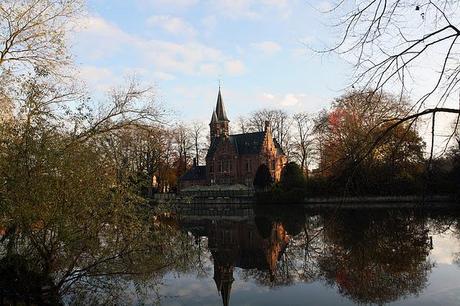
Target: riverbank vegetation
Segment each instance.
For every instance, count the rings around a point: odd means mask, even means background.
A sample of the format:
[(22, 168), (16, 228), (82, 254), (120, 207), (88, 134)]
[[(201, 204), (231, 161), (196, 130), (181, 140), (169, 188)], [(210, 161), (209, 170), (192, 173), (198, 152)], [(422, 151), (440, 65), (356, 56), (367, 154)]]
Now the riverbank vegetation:
[[(352, 91), (345, 94), (333, 102), (331, 108), (320, 113), (312, 123), (311, 145), (317, 167), (312, 171), (303, 170), (293, 162), (287, 164), (278, 184), (273, 185), (270, 191), (259, 195), (259, 202), (270, 203), (302, 202), (305, 197), (358, 196), (388, 196), (445, 194), (456, 195), (460, 186), (459, 175), (460, 137), (455, 135), (455, 144), (440, 158), (431, 158), (425, 154), (426, 145), (415, 126), (408, 124), (401, 124), (394, 127), (389, 126), (387, 119), (404, 116), (410, 107), (409, 102), (384, 93), (379, 95), (373, 92)], [(295, 181), (291, 178), (287, 180), (286, 174), (295, 173)]]

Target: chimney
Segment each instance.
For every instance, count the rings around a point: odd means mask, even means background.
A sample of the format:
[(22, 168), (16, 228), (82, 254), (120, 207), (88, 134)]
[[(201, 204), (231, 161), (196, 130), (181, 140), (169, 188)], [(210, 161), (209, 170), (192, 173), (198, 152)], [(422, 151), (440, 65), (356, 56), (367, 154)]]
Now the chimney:
[(270, 121), (266, 121), (264, 122), (265, 124), (265, 132), (271, 132), (271, 128)]

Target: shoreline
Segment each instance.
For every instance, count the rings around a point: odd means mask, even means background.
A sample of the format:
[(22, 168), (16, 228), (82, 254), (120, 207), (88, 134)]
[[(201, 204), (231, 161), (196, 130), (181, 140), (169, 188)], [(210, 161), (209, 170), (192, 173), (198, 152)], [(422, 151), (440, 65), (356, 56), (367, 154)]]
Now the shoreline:
[[(299, 203), (281, 204), (271, 203), (266, 205), (302, 205), (309, 208), (421, 208), (425, 207), (430, 208), (460, 208), (460, 203), (453, 196), (437, 195), (432, 196), (374, 196), (352, 197), (323, 197), (307, 198)], [(257, 203), (255, 196), (228, 196), (227, 194), (220, 196), (217, 193), (210, 196), (195, 195), (189, 194), (187, 196), (170, 194), (166, 197), (162, 196), (154, 197), (157, 203), (170, 203), (174, 205), (212, 205), (241, 205), (265, 205), (262, 203)]]

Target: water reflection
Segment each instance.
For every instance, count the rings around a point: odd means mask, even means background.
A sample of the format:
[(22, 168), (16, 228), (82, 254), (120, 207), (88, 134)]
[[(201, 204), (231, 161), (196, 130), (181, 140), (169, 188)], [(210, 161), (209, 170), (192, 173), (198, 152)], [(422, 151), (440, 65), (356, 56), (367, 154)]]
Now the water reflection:
[(256, 222), (220, 220), (208, 220), (206, 219), (193, 222), (185, 219), (181, 225), (186, 230), (190, 230), (194, 235), (206, 236), (208, 239), (208, 248), (211, 253), (213, 259), (214, 271), (213, 277), (218, 291), (221, 295), (223, 301), (223, 305), (229, 305), (232, 284), (234, 280), (233, 274), (235, 266), (247, 270), (255, 269), (269, 275), (270, 281), (273, 281), (278, 261), (285, 250), (289, 240), (289, 238), (282, 222), (263, 220)]
[[(41, 225), (28, 232), (3, 233), (0, 238), (0, 304), (136, 304), (165, 303), (161, 289), (165, 280), (173, 273), (178, 277), (168, 281), (178, 283), (181, 276), (193, 276), (187, 283), (193, 287), (208, 280), (213, 282), (215, 297), (219, 296), (222, 305), (238, 304), (241, 299), (241, 283), (269, 289), (263, 304), (269, 304), (269, 296), (280, 293), (271, 288), (307, 288), (299, 285), (315, 285), (325, 292), (336, 292), (350, 303), (363, 304), (382, 304), (416, 298), (423, 293), (431, 282), (430, 276), (441, 253), (433, 236), (443, 238), (452, 248), (451, 261), (458, 261), (459, 237), (459, 218), (457, 213), (404, 210), (309, 210), (299, 206), (289, 207), (220, 207), (221, 211), (201, 205), (178, 210), (177, 214), (162, 213), (136, 222), (117, 219), (105, 224), (70, 222), (64, 227), (66, 235), (47, 225)], [(196, 293), (192, 289), (190, 293), (167, 302), (190, 304)], [(291, 295), (286, 303), (300, 303), (296, 295)], [(203, 299), (197, 304), (206, 304)]]
[(156, 299), (156, 290), (163, 275), (169, 271), (178, 271), (182, 273), (189, 271), (197, 253), (193, 239), (178, 229), (176, 220), (164, 214), (150, 218), (139, 218), (139, 214), (130, 212), (118, 215), (105, 216), (105, 223), (91, 218), (80, 220), (67, 215), (68, 219), (57, 222), (42, 222), (33, 226), (6, 227), (0, 238), (0, 305), (32, 304), (37, 305), (82, 304), (100, 304), (109, 305), (130, 304), (145, 295), (145, 299)]
[(427, 259), (431, 246), (431, 240), (425, 218), (417, 216), (412, 212), (390, 211), (375, 212), (371, 211), (347, 211), (338, 213), (324, 215), (324, 250), (318, 261), (322, 277), (328, 284), (337, 286), (341, 294), (348, 297), (358, 303), (371, 303), (382, 304), (394, 301), (406, 296), (417, 294), (423, 290), (427, 283), (427, 277), (432, 267), (432, 263)]
[(233, 221), (222, 218), (206, 218), (202, 214), (198, 219), (189, 214), (182, 218), (181, 225), (184, 230), (189, 231), (194, 235), (207, 237), (214, 267), (214, 279), (224, 305), (229, 305), (232, 285), (235, 281), (234, 272), (235, 267), (241, 268), (241, 280), (257, 282), (258, 286), (276, 287), (302, 283), (321, 282), (337, 290), (341, 295), (358, 304), (383, 304), (403, 299), (409, 296), (416, 296), (426, 288), (429, 276), (434, 264), (428, 256), (433, 247), (432, 234), (449, 229), (456, 230), (457, 218), (450, 212), (445, 214), (408, 210), (362, 210), (313, 211), (294, 206), (287, 209), (259, 206), (254, 209), (254, 215), (246, 216), (245, 220)]

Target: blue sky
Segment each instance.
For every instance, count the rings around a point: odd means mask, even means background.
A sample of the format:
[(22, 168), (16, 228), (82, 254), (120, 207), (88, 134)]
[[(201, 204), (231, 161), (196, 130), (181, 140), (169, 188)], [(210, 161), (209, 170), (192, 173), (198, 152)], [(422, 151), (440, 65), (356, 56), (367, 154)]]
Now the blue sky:
[(327, 17), (321, 11), (331, 6), (327, 1), (285, 0), (135, 0), (131, 1), (109, 0), (88, 0), (88, 14), (79, 20), (78, 28), (72, 43), (72, 49), (81, 76), (95, 95), (105, 92), (112, 86), (122, 83), (125, 77), (134, 74), (143, 82), (154, 85), (157, 91), (157, 98), (169, 108), (175, 110), (178, 117), (184, 120), (208, 120), (217, 95), (218, 79), (222, 79), (222, 93), (231, 120), (263, 107), (284, 109), (291, 113), (303, 110), (315, 112), (328, 105), (333, 98), (341, 94), (348, 83), (351, 69), (346, 62), (334, 55), (321, 55), (310, 51), (309, 47), (320, 48), (334, 43), (336, 37)]

